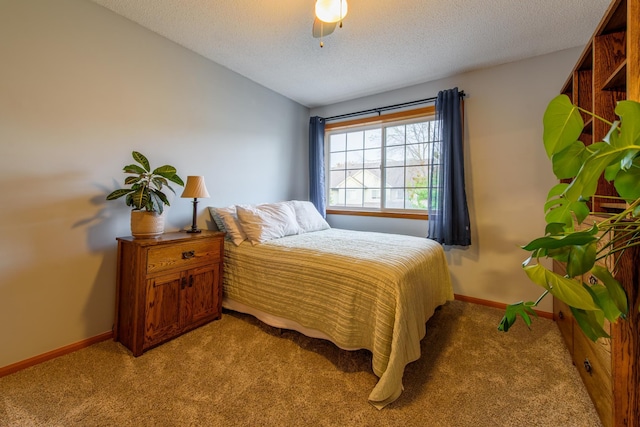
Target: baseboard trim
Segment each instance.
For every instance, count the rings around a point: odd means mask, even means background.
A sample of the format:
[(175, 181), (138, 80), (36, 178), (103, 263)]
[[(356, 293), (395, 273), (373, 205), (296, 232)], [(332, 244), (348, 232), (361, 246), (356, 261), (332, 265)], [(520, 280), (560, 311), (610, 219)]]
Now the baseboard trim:
[(0, 378), (27, 368), (56, 358), (90, 346), (97, 343), (113, 338), (113, 332), (110, 331), (81, 341), (73, 344), (68, 345), (28, 359), (0, 368)]
[[(457, 300), (495, 308), (504, 309), (507, 307), (507, 304), (492, 301), (483, 299), (477, 298), (456, 294), (454, 294), (454, 298)], [(553, 313), (548, 312), (539, 310), (534, 310), (539, 317), (545, 318), (553, 320)]]

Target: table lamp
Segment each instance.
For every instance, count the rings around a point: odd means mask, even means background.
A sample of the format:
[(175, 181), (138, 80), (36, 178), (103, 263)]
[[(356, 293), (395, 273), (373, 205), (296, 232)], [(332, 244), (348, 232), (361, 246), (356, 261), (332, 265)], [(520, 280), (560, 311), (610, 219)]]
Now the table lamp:
[(181, 196), (183, 198), (193, 198), (193, 215), (192, 226), (190, 230), (187, 230), (187, 233), (199, 233), (202, 231), (197, 228), (196, 220), (197, 218), (197, 208), (198, 198), (208, 198), (210, 196), (207, 190), (203, 176), (188, 176), (184, 190)]

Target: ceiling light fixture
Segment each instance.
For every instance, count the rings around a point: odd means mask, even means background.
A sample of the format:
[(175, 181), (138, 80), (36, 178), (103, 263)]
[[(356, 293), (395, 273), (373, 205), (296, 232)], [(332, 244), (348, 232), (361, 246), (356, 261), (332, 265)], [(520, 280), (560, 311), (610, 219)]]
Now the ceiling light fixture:
[(347, 15), (348, 9), (348, 5), (346, 0), (317, 0), (315, 6), (315, 11), (316, 17), (313, 24), (313, 30), (312, 28), (313, 37), (320, 39), (320, 47), (324, 47), (323, 37), (332, 33), (335, 29), (337, 23), (339, 22), (339, 27), (342, 28), (342, 20)]
[(316, 15), (322, 22), (333, 23), (342, 21), (348, 12), (348, 5), (346, 0), (316, 0), (315, 11)]

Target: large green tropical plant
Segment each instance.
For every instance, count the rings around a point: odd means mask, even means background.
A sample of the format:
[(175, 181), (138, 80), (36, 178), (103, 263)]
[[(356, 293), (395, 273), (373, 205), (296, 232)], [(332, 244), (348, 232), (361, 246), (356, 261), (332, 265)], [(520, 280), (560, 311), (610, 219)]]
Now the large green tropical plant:
[(131, 207), (135, 210), (145, 210), (151, 212), (156, 212), (162, 214), (164, 210), (164, 205), (170, 206), (169, 200), (162, 190), (165, 186), (175, 194), (175, 192), (168, 182), (170, 181), (181, 186), (185, 186), (183, 180), (177, 175), (175, 166), (165, 165), (157, 168), (152, 171), (149, 162), (145, 156), (137, 151), (132, 151), (133, 158), (139, 165), (134, 164), (128, 165), (123, 168), (124, 173), (133, 174), (125, 178), (125, 185), (132, 185), (127, 189), (119, 189), (114, 191), (107, 196), (107, 200), (113, 200), (121, 197), (126, 196), (126, 205)]
[[(595, 341), (600, 337), (609, 337), (603, 327), (606, 319), (613, 322), (626, 317), (628, 306), (626, 293), (615, 277), (616, 263), (603, 263), (613, 267), (609, 270), (600, 262), (640, 243), (640, 102), (620, 101), (614, 110), (619, 120), (612, 123), (572, 104), (567, 96), (561, 94), (550, 102), (543, 117), (544, 130), (543, 141), (546, 152), (552, 163), (554, 175), (562, 182), (551, 188), (544, 206), (546, 224), (545, 234), (522, 247), (532, 254), (522, 265), (530, 279), (545, 290), (536, 302), (520, 302), (508, 306), (498, 329), (506, 332), (520, 316), (529, 327), (535, 306), (547, 295), (551, 294), (566, 303), (570, 308), (579, 326), (589, 338)], [(626, 208), (619, 212), (608, 214), (599, 213), (594, 224), (582, 224), (590, 213), (589, 200), (596, 192), (598, 181), (602, 176), (614, 185)], [(584, 127), (581, 111), (611, 126), (610, 130), (603, 140), (586, 146), (578, 139)], [(551, 258), (566, 264), (566, 277), (548, 269), (538, 262), (542, 258)], [(580, 276), (588, 271), (603, 283), (590, 284), (583, 283)], [(601, 240), (607, 234), (611, 240)]]

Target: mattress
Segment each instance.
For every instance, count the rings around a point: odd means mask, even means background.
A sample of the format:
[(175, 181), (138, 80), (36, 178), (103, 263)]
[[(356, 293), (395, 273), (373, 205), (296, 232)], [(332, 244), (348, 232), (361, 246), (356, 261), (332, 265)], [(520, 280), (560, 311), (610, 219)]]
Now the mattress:
[(238, 246), (225, 241), (223, 288), (225, 307), (254, 315), (272, 326), (290, 327), (310, 336), (328, 339), (343, 349), (369, 349), (372, 354), (372, 371), (380, 378), (368, 397), (370, 402), (379, 409), (397, 399), (403, 390), (402, 379), (405, 365), (420, 358), (420, 341), (426, 333), (426, 323), (437, 307), (454, 298), (444, 251), (439, 244), (425, 238), (390, 234), (344, 230), (334, 228), (267, 241), (255, 246), (246, 241)]

